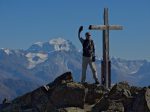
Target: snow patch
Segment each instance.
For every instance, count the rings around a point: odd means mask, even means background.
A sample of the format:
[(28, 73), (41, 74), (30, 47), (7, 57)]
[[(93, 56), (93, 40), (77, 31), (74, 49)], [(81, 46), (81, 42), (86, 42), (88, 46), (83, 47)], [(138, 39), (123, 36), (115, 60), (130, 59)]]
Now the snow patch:
[(33, 43), (41, 47), (43, 47), (43, 42), (35, 42), (37, 43)]
[(134, 71), (133, 71), (128, 74), (130, 75), (134, 74), (138, 72), (138, 70)]
[(48, 54), (40, 53), (29, 53), (27, 54), (26, 55), (27, 59), (28, 57), (29, 64), (27, 68), (30, 69), (34, 68), (36, 65), (44, 62), (48, 59)]

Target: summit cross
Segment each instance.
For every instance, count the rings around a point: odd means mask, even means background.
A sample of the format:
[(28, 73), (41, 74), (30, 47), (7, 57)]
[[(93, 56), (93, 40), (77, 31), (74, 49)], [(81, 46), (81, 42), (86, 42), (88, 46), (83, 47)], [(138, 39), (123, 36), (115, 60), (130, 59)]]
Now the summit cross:
[(110, 88), (111, 86), (111, 62), (109, 58), (109, 30), (122, 30), (123, 28), (122, 26), (118, 25), (109, 25), (108, 16), (108, 8), (104, 8), (104, 25), (91, 25), (89, 26), (89, 30), (102, 30), (103, 32), (102, 36), (103, 34), (103, 58), (101, 62), (101, 84), (105, 86), (106, 88)]

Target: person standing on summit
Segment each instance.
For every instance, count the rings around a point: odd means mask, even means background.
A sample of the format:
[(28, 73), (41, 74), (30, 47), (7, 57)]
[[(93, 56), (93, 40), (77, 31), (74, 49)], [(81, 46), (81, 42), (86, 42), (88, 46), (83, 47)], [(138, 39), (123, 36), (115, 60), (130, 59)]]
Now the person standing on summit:
[(93, 40), (91, 38), (91, 34), (88, 32), (85, 33), (85, 35), (86, 39), (83, 39), (80, 35), (81, 31), (83, 30), (83, 26), (80, 26), (78, 33), (78, 37), (82, 45), (83, 49), (82, 65), (82, 74), (81, 83), (85, 83), (86, 78), (86, 74), (87, 66), (89, 65), (92, 71), (94, 80), (95, 80), (95, 84), (99, 84), (98, 77), (97, 78), (97, 73), (96, 66), (94, 62), (95, 62), (95, 49)]

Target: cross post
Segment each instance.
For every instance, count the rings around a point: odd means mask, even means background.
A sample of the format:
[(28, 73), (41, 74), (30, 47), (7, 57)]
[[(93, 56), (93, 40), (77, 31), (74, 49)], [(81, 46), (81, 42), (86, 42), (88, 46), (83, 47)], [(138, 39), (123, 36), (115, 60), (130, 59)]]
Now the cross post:
[(111, 62), (109, 58), (109, 30), (122, 30), (123, 28), (122, 26), (116, 25), (109, 25), (108, 16), (108, 8), (104, 8), (104, 25), (91, 25), (89, 26), (89, 30), (102, 30), (103, 32), (102, 36), (103, 34), (103, 58), (101, 62), (101, 84), (105, 86), (106, 88), (110, 88), (111, 86)]

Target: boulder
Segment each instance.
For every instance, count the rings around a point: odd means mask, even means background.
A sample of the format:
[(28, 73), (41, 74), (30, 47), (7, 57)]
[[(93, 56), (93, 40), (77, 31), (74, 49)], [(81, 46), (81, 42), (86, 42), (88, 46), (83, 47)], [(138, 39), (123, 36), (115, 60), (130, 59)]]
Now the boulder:
[(132, 104), (134, 99), (133, 94), (135, 93), (131, 93), (131, 88), (127, 82), (121, 82), (113, 86), (111, 90), (108, 95), (108, 98), (111, 100), (119, 101), (123, 104), (125, 112), (126, 111), (130, 111), (132, 108)]
[(74, 107), (78, 107), (83, 108), (84, 106), (84, 105), (85, 89), (83, 85), (73, 82), (68, 83), (62, 84), (56, 87), (53, 91), (50, 98), (51, 100), (51, 101), (56, 108)]
[(71, 72), (67, 72), (58, 77), (52, 82), (46, 85), (40, 87), (33, 91), (26, 94), (15, 99), (9, 103), (4, 102), (6, 103), (0, 105), (0, 112), (150, 112), (150, 88), (147, 87), (143, 88), (135, 87), (131, 87), (125, 82), (121, 82), (117, 84), (116, 84), (109, 90), (107, 89), (103, 86), (92, 84), (84, 83), (84, 84), (73, 82), (73, 78)]
[(52, 83), (51, 83), (47, 85), (51, 87), (52, 86), (56, 86), (64, 83), (73, 82), (72, 72), (71, 74), (71, 72), (67, 72), (57, 77)]
[(143, 88), (143, 89), (139, 91), (135, 97), (135, 99), (133, 103), (133, 112), (150, 112), (150, 89), (148, 88)]
[(99, 100), (99, 102), (94, 106), (92, 110), (94, 111), (92, 112), (107, 111), (113, 111), (111, 112), (116, 111), (123, 112), (127, 110), (126, 107), (127, 109), (130, 104), (131, 104), (132, 100), (132, 96), (130, 90), (130, 85), (129, 87), (128, 83), (124, 82), (120, 82), (120, 83), (114, 85), (110, 91), (109, 93), (109, 91), (107, 92), (103, 95), (101, 100)]
[(85, 90), (86, 90), (85, 101), (86, 104), (90, 104), (91, 105), (96, 103), (102, 98), (103, 94), (105, 94), (107, 91), (107, 89), (106, 89), (102, 86), (94, 84), (84, 84)]
[(124, 107), (122, 102), (110, 101), (109, 104), (109, 106), (107, 111), (110, 112), (108, 111), (113, 112), (124, 112)]
[(44, 87), (41, 87), (35, 90), (20, 97), (19, 97), (12, 101), (12, 102), (13, 103), (4, 110), (20, 111), (18, 110), (30, 111), (28, 110), (41, 111), (39, 112), (45, 111), (48, 106), (49, 108), (53, 109), (53, 105), (51, 103), (49, 99), (48, 94)]
[[(70, 103), (73, 98), (74, 98), (75, 101), (78, 97), (81, 102), (79, 101), (71, 104), (71, 106), (76, 106), (83, 107), (84, 103), (83, 104), (84, 98), (84, 87), (81, 85), (75, 84), (77, 83), (72, 83), (68, 84), (69, 82), (73, 82), (73, 80), (71, 72), (67, 72), (58, 77), (51, 83), (47, 85), (42, 86), (35, 90), (17, 98), (12, 101), (12, 103), (2, 110), (7, 111), (16, 111), (16, 112), (20, 110), (30, 112), (30, 111), (35, 112), (46, 112), (44, 111), (50, 112), (56, 110), (57, 106), (64, 107), (65, 105), (69, 105), (69, 101), (70, 99)], [(55, 97), (55, 94), (58, 94), (58, 102), (59, 101), (58, 105), (57, 105), (53, 96)], [(60, 95), (62, 91), (64, 94)], [(59, 94), (57, 93), (55, 93), (59, 91), (60, 92)], [(74, 97), (71, 95), (75, 95)], [(67, 101), (68, 103), (64, 103)], [(69, 96), (71, 97), (66, 97)], [(66, 95), (68, 96), (65, 96)]]
[(120, 83), (114, 85), (108, 95), (109, 98), (113, 100), (116, 100), (124, 98), (130, 98), (131, 97), (130, 86), (129, 87), (128, 83), (124, 82), (120, 82)]
[(106, 98), (102, 98), (92, 109), (92, 112), (125, 112), (123, 103), (119, 101), (110, 100)]
[(102, 97), (97, 104), (94, 104), (96, 105), (92, 108), (92, 112), (99, 112), (108, 110), (109, 104), (108, 98), (107, 100), (105, 97)]

